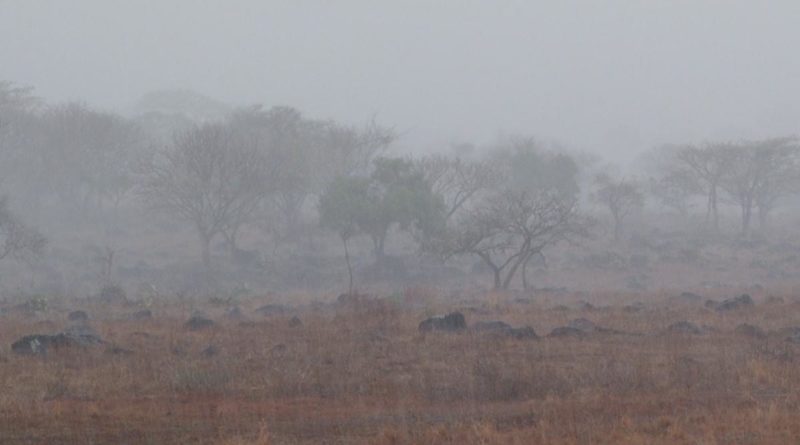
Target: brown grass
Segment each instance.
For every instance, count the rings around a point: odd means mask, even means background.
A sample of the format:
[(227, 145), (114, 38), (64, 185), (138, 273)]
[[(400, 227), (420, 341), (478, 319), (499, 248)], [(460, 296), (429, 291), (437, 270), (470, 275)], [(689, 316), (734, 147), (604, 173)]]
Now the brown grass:
[[(264, 318), (250, 314), (247, 322), (219, 320), (216, 328), (192, 333), (182, 327), (190, 308), (167, 304), (155, 308), (156, 319), (136, 322), (118, 319), (131, 308), (87, 307), (94, 319), (91, 324), (110, 342), (135, 352), (131, 355), (109, 355), (104, 347), (83, 351), (63, 351), (44, 358), (12, 355), (9, 344), (22, 335), (57, 330), (66, 325), (66, 313), (48, 313), (49, 323), (6, 315), (0, 321), (0, 444), (134, 443), (189, 443), (234, 445), (339, 443), (344, 444), (530, 444), (777, 444), (796, 443), (800, 435), (800, 346), (785, 341), (779, 329), (800, 326), (800, 303), (762, 304), (749, 310), (719, 315), (698, 305), (665, 305), (665, 295), (652, 296), (644, 309), (633, 313), (611, 297), (587, 296), (600, 309), (578, 310), (573, 303), (587, 295), (563, 297), (573, 309), (554, 309), (555, 298), (542, 297), (529, 304), (514, 301), (513, 297), (494, 293), (478, 304), (436, 302), (431, 290), (410, 289), (398, 300), (365, 300), (343, 307), (308, 306), (296, 312), (304, 326), (290, 329), (287, 315)], [(517, 340), (470, 333), (420, 335), (416, 325), (426, 315), (460, 307), (469, 321), (500, 319), (515, 325), (532, 325), (540, 335), (577, 317), (587, 317), (598, 325), (638, 335), (597, 334), (584, 338)], [(714, 332), (699, 337), (663, 334), (664, 327), (681, 319), (714, 328)], [(774, 332), (766, 339), (745, 338), (731, 332), (744, 321)], [(201, 351), (213, 344), (220, 352), (208, 358)], [(222, 310), (207, 306), (207, 311), (219, 316)], [(420, 309), (422, 298), (435, 300)], [(265, 302), (251, 301), (248, 310)], [(600, 308), (605, 300), (615, 304)]]

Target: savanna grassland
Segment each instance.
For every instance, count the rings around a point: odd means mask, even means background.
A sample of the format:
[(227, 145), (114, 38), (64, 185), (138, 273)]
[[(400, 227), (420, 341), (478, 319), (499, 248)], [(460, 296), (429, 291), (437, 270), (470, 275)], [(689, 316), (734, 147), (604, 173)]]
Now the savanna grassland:
[[(571, 294), (552, 292), (446, 296), (436, 289), (413, 288), (387, 298), (362, 296), (320, 301), (293, 295), (293, 305), (282, 305), (272, 296), (238, 300), (239, 312), (218, 300), (177, 300), (150, 305), (152, 318), (133, 319), (137, 305), (64, 300), (32, 312), (30, 306), (6, 306), (0, 325), (0, 444), (317, 444), (418, 444), (433, 443), (532, 444), (788, 444), (800, 438), (800, 344), (793, 341), (800, 323), (800, 302), (792, 298), (793, 289), (752, 291), (754, 304), (722, 310), (690, 294)], [(26, 334), (59, 332), (77, 323), (88, 324), (104, 342), (88, 346), (68, 345), (35, 354), (16, 354), (9, 345)], [(464, 314), (468, 327), (454, 332), (419, 332), (418, 323), (429, 316), (457, 310)], [(501, 331), (474, 331), (475, 323), (492, 320), (534, 328), (539, 338), (516, 338)], [(200, 311), (214, 323), (210, 326), (186, 326), (186, 320)], [(90, 316), (87, 322), (68, 321), (67, 313), (80, 308)], [(547, 335), (562, 326), (578, 326), (555, 335)], [(704, 295), (719, 300), (735, 295)]]

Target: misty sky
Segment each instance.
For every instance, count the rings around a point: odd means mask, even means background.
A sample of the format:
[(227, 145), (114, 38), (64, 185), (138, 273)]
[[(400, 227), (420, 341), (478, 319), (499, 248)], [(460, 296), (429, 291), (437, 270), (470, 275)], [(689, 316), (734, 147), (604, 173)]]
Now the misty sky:
[(619, 160), (660, 143), (760, 137), (800, 133), (800, 3), (796, 1), (658, 1), (476, 1), (458, 0), (336, 1), (66, 0), (60, 1), (0, 0), (0, 78), (35, 86), (39, 94), (51, 101), (80, 100), (106, 108), (126, 110), (146, 91), (165, 88), (188, 88), (235, 104), (294, 105), (312, 116), (360, 122), (376, 114), (380, 122), (394, 126), (404, 135), (405, 145), (419, 150), (464, 141), (486, 142), (501, 134), (527, 134), (560, 141), (573, 148), (603, 153)]

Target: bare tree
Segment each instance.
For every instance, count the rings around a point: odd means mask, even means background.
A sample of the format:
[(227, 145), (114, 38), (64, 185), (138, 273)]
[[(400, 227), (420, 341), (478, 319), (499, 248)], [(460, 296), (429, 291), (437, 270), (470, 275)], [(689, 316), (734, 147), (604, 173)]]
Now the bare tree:
[(557, 242), (585, 235), (588, 221), (577, 213), (576, 200), (564, 198), (554, 191), (533, 193), (524, 191), (506, 190), (483, 200), (429, 244), (428, 250), (441, 254), (445, 258), (467, 254), (476, 255), (493, 271), (495, 289), (508, 289), (516, 273), (535, 255)]
[(644, 196), (637, 182), (624, 179), (614, 179), (607, 175), (601, 173), (596, 180), (596, 189), (592, 196), (593, 200), (599, 203), (607, 208), (611, 214), (614, 222), (614, 240), (619, 240), (621, 233), (624, 221), (633, 211), (640, 209), (644, 206)]
[(800, 146), (795, 138), (775, 138), (754, 142), (741, 142), (730, 148), (727, 153), (729, 167), (723, 176), (721, 185), (735, 203), (741, 208), (741, 233), (746, 236), (750, 233), (753, 212), (757, 209), (761, 225), (765, 224), (769, 212), (776, 206), (778, 199), (796, 191), (800, 188)]
[(444, 199), (446, 208), (445, 212), (447, 221), (468, 202), (481, 192), (485, 192), (499, 185), (503, 179), (495, 162), (489, 161), (470, 161), (455, 157), (450, 157), (442, 155), (432, 155), (416, 161), (426, 180), (431, 186), (433, 192)]
[(8, 202), (8, 197), (0, 197), (0, 260), (5, 259), (10, 257), (22, 261), (29, 261), (42, 255), (47, 242), (46, 238), (35, 229), (24, 224), (11, 212)]
[(228, 227), (248, 218), (255, 212), (264, 196), (264, 178), (266, 161), (255, 147), (240, 138), (227, 126), (220, 124), (208, 124), (196, 128), (176, 138), (174, 147), (161, 152), (145, 165), (146, 178), (141, 190), (142, 196), (152, 208), (164, 211), (193, 224), (199, 236), (203, 263), (209, 270), (211, 265), (210, 250), (210, 241)]
[(704, 192), (707, 198), (707, 206), (706, 221), (710, 220), (715, 231), (719, 229), (719, 191), (723, 176), (729, 167), (730, 161), (728, 154), (731, 144), (715, 143), (702, 146), (685, 146), (673, 148), (673, 153), (665, 165), (668, 176), (692, 178), (692, 182), (688, 182), (684, 184), (700, 187)]

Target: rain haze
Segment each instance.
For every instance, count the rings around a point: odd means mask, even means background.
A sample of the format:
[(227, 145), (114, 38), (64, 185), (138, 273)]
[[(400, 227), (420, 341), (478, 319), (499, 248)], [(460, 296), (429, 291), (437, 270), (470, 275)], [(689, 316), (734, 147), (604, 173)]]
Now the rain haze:
[(800, 51), (800, 1), (567, 0), (550, 1), (390, 0), (0, 0), (0, 444), (316, 445), (519, 444), (571, 445), (800, 444)]
[(434, 2), (312, 1), (6, 1), (0, 11), (0, 53), (4, 57), (0, 77), (36, 87), (38, 94), (55, 101), (82, 100), (106, 108), (125, 110), (144, 92), (166, 88), (186, 88), (235, 104), (293, 105), (315, 116), (357, 120), (374, 114), (391, 123), (403, 134), (402, 146), (415, 150), (431, 150), (451, 142), (484, 141), (504, 133), (527, 133), (619, 159), (665, 142), (694, 142), (718, 138), (757, 138), (773, 134), (794, 134), (800, 114), (797, 80), (800, 75), (800, 60), (791, 44), (800, 40), (800, 5), (793, 1), (752, 2), (748, 1), (438, 1)]

